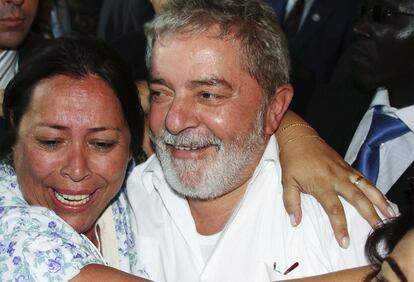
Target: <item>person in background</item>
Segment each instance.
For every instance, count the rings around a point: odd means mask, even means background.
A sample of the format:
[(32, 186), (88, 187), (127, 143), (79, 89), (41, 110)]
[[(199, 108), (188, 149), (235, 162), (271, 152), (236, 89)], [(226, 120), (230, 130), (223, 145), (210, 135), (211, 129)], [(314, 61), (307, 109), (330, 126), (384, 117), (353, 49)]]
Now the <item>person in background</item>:
[(351, 42), (351, 34), (357, 2), (357, 0), (339, 0), (335, 1), (325, 0), (264, 0), (271, 5), (276, 13), (279, 22), (286, 35), (289, 42), (289, 49), (292, 60), (292, 67), (291, 80), (297, 94), (292, 101), (291, 109), (303, 116), (306, 112), (306, 108), (316, 86), (345, 77), (349, 74), (334, 75), (334, 71), (342, 57), (346, 55)]
[(302, 64), (314, 74), (317, 82), (321, 83), (325, 83), (329, 82), (337, 62), (344, 50), (350, 46), (351, 42), (350, 33), (352, 29), (354, 17), (357, 1), (353, 0), (325, 1), (327, 0), (266, 0), (273, 8), (289, 42), (289, 50), (292, 56), (297, 58)]
[(305, 117), (310, 123), (332, 147), (345, 157), (346, 161), (357, 168), (388, 197), (390, 201), (397, 203), (402, 211), (408, 209), (405, 200), (408, 187), (407, 178), (414, 176), (414, 97), (413, 93), (414, 67), (413, 61), (414, 35), (414, 0), (407, 0), (386, 2), (379, 0), (363, 0), (361, 4), (358, 20), (353, 30), (352, 57), (353, 75), (351, 80), (329, 85), (316, 92)]
[(68, 33), (72, 32), (72, 25), (71, 12), (69, 6), (68, 0), (44, 0), (39, 3), (38, 14), (34, 23), (33, 28), (34, 31), (39, 34), (46, 38), (58, 38)]
[(102, 3), (102, 8), (100, 14), (98, 30), (98, 36), (109, 42), (111, 42), (127, 34), (138, 32), (143, 32), (143, 26), (147, 21), (151, 20), (154, 14), (150, 1), (146, 0), (104, 0)]
[[(18, 71), (19, 67), (24, 61), (32, 56), (36, 51), (37, 47), (41, 46), (46, 42), (39, 36), (29, 32), (36, 14), (38, 5), (38, 0), (15, 0), (13, 1), (0, 1), (0, 106), (2, 105), (3, 99), (3, 93), (8, 83)], [(0, 109), (0, 151), (5, 143), (5, 134), (3, 113)]]
[(38, 0), (31, 0), (19, 1), (1, 1), (0, 4), (0, 88), (2, 93), (8, 82), (13, 78), (17, 71), (19, 63), (26, 57), (26, 53), (34, 46), (29, 46), (32, 41), (25, 42), (36, 14), (38, 4)]

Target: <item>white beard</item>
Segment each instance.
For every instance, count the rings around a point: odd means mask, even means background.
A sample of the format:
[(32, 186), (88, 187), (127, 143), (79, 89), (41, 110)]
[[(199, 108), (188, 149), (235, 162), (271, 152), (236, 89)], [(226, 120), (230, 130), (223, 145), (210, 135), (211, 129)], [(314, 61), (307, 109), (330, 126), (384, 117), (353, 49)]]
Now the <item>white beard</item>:
[[(170, 186), (179, 194), (185, 197), (204, 200), (216, 198), (233, 190), (241, 183), (240, 178), (240, 174), (252, 161), (257, 160), (257, 155), (263, 153), (260, 149), (264, 147), (264, 143), (266, 139), (263, 132), (263, 110), (258, 113), (255, 123), (249, 133), (243, 136), (237, 136), (228, 144), (223, 144), (223, 141), (211, 133), (201, 135), (198, 133), (181, 133), (177, 135), (173, 135), (164, 130), (159, 137), (155, 137), (151, 132), (151, 139), (154, 143), (157, 156), (160, 161), (165, 177)], [(215, 154), (210, 153), (207, 158), (194, 160), (179, 159), (175, 159), (171, 156), (170, 149), (171, 146), (201, 148), (208, 146), (215, 146), (217, 150)]]

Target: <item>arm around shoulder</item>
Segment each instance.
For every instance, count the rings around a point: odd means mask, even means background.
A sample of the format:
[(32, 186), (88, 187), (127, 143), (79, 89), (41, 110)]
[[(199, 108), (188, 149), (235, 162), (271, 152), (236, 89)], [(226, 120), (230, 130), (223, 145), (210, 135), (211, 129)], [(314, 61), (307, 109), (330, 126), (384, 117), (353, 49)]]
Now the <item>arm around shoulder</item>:
[(132, 275), (107, 266), (95, 264), (90, 264), (81, 269), (80, 273), (69, 281), (74, 282), (79, 282), (100, 281), (104, 282), (107, 281), (112, 281), (135, 282), (149, 282), (149, 280)]
[(361, 281), (365, 281), (366, 277), (372, 272), (371, 266), (364, 266), (360, 267), (338, 271), (321, 275), (303, 278), (299, 279), (285, 280), (291, 282), (331, 282), (333, 281), (338, 282)]

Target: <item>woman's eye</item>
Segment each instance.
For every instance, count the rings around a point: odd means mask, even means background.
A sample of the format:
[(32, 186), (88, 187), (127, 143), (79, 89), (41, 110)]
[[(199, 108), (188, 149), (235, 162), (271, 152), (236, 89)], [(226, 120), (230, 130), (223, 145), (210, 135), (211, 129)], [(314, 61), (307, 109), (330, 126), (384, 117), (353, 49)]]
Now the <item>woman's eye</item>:
[(103, 151), (108, 150), (114, 147), (116, 143), (117, 142), (109, 141), (95, 141), (94, 143), (93, 141), (93, 146), (99, 150)]
[(62, 143), (62, 141), (57, 139), (39, 139), (38, 141), (40, 144), (41, 145), (48, 148), (54, 148), (58, 146), (58, 145)]

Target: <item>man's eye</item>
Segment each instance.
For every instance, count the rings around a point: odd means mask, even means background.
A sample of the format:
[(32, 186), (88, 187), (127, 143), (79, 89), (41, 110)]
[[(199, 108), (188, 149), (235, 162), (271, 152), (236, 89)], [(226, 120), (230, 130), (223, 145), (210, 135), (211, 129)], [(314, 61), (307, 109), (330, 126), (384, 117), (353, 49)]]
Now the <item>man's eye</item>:
[(161, 93), (157, 91), (150, 91), (150, 97), (153, 98), (161, 96)]
[(219, 98), (219, 95), (207, 92), (202, 92), (200, 96), (205, 99), (210, 99), (208, 100), (215, 99)]

